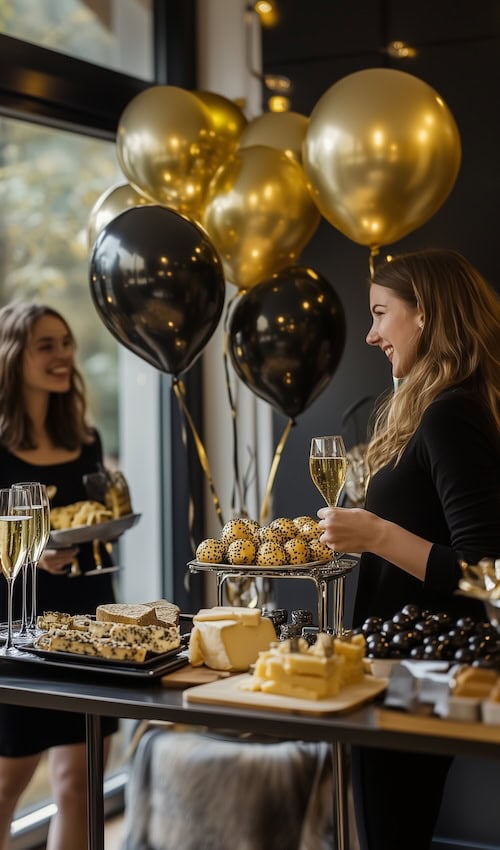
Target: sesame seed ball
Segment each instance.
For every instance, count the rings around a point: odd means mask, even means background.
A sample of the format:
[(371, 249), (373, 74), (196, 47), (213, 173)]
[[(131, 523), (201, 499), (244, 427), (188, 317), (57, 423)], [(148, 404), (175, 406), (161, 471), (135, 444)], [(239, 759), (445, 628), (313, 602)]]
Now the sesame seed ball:
[(308, 542), (302, 538), (298, 537), (291, 538), (285, 542), (284, 547), (287, 557), (288, 563), (292, 565), (300, 565), (306, 563), (310, 560), (310, 552)]
[(314, 522), (314, 518), (305, 515), (303, 516), (296, 517), (292, 520), (297, 529), (301, 530), (300, 529), (304, 523), (309, 522)]
[(250, 531), (252, 539), (255, 539), (258, 535), (260, 529), (260, 525), (258, 521), (246, 517), (243, 521)]
[(302, 524), (300, 531), (300, 536), (307, 540), (311, 540), (317, 538), (321, 535), (322, 531), (318, 523), (314, 520), (310, 520)]
[(286, 564), (286, 554), (282, 546), (273, 542), (265, 542), (260, 545), (257, 552), (257, 566), (281, 566)]
[(270, 528), (277, 531), (283, 535), (285, 540), (288, 540), (296, 536), (297, 530), (292, 520), (287, 518), (281, 517), (273, 520), (270, 525)]
[(250, 530), (244, 519), (232, 519), (223, 526), (221, 535), (226, 549), (234, 541), (238, 539), (251, 539), (252, 535)]
[(196, 550), (196, 559), (202, 563), (222, 563), (224, 559), (225, 549), (224, 543), (220, 540), (209, 538), (200, 542)]
[(255, 563), (256, 548), (255, 544), (250, 540), (239, 539), (232, 542), (229, 546), (227, 552), (227, 559), (230, 564), (237, 565), (250, 565)]
[(333, 556), (333, 552), (328, 545), (322, 542), (318, 539), (314, 539), (309, 541), (309, 547), (312, 559), (316, 561), (317, 560), (332, 560)]
[(270, 542), (277, 545), (281, 545), (286, 541), (286, 537), (282, 532), (277, 529), (272, 527), (270, 524), (266, 526), (262, 526), (259, 531), (259, 541), (262, 545), (262, 543)]

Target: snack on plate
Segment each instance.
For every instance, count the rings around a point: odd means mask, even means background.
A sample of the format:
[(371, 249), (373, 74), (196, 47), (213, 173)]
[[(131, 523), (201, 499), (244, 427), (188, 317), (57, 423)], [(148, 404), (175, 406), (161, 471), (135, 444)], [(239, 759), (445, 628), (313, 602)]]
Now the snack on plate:
[(274, 628), (269, 619), (261, 617), (261, 610), (236, 607), (217, 606), (209, 609), (201, 609), (194, 617), (189, 646), (189, 659), (192, 666), (200, 666), (204, 664), (212, 669), (236, 672), (246, 671), (255, 662), (260, 651), (267, 649), (275, 638)]
[[(142, 605), (121, 605), (118, 612), (114, 606), (99, 606), (103, 608), (112, 608), (111, 616), (119, 619), (95, 619), (86, 615), (71, 615), (58, 612), (46, 612), (37, 618), (37, 626), (44, 630), (36, 643), (36, 647), (50, 651), (61, 651), (83, 655), (96, 656), (113, 660), (123, 660), (141, 663), (151, 654), (165, 653), (180, 648), (180, 628), (175, 622), (163, 623), (158, 621), (148, 625), (138, 624), (137, 620), (144, 619), (144, 613), (149, 611), (149, 618), (156, 617), (154, 606)], [(171, 617), (177, 607), (165, 600), (160, 600), (163, 607), (167, 606)], [(127, 616), (129, 621), (123, 622)]]
[(362, 635), (355, 635), (348, 641), (320, 632), (314, 645), (310, 646), (302, 637), (271, 644), (270, 650), (259, 653), (252, 678), (239, 685), (244, 690), (257, 691), (314, 700), (335, 697), (343, 687), (362, 680), (364, 676), (363, 660), (365, 652), (365, 642)]
[(98, 524), (111, 520), (113, 516), (111, 511), (107, 509), (105, 505), (96, 501), (88, 500), (86, 501), (80, 501), (64, 506), (51, 508), (50, 515), (51, 527), (55, 530), (60, 530)]
[(96, 610), (96, 620), (101, 621), (145, 626), (148, 625), (179, 625), (180, 608), (167, 600), (162, 599), (152, 602), (135, 604), (121, 603), (100, 604)]
[(257, 521), (246, 518), (236, 518), (227, 522), (222, 529), (220, 539), (210, 538), (201, 541), (196, 550), (196, 558), (200, 563), (215, 564), (231, 564), (237, 566), (277, 567), (284, 566), (300, 566), (315, 561), (326, 561), (332, 558), (331, 549), (319, 541), (322, 531), (317, 521), (307, 515), (291, 519), (282, 517), (275, 519), (268, 525), (260, 525)]
[(498, 674), (494, 669), (478, 668), (468, 666), (463, 668), (456, 674), (452, 694), (455, 697), (475, 697), (479, 699), (489, 699), (491, 692), (496, 685), (498, 678)]
[(107, 474), (107, 484), (105, 494), (105, 500), (106, 506), (111, 512), (113, 518), (119, 518), (128, 514), (132, 513), (132, 508), (130, 494), (128, 485), (124, 475), (119, 471), (114, 471)]

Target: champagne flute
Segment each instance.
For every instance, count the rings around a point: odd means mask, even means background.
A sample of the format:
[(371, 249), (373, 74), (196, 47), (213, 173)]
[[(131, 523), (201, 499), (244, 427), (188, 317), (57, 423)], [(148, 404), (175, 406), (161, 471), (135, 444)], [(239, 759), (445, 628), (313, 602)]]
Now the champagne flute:
[[(313, 437), (311, 441), (309, 465), (311, 478), (329, 507), (336, 507), (347, 477), (347, 455), (343, 439), (340, 435)], [(344, 597), (344, 576), (340, 575), (334, 583), (333, 596), (334, 620), (333, 625), (334, 633), (340, 636), (344, 634), (343, 619)], [(338, 557), (340, 553), (332, 550), (332, 560), (336, 568), (339, 566)]]
[(6, 641), (0, 652), (2, 656), (15, 656), (21, 654), (13, 645), (12, 613), (13, 599), (13, 584), (26, 558), (30, 543), (31, 509), (31, 499), (29, 491), (19, 488), (0, 489), (0, 565), (7, 583), (8, 594), (7, 599), (8, 617)]
[(347, 456), (343, 438), (337, 435), (331, 436), (313, 437), (311, 441), (309, 467), (312, 480), (329, 507), (335, 507), (346, 480), (347, 470)]
[[(36, 591), (38, 563), (45, 548), (50, 534), (50, 505), (46, 486), (38, 482), (19, 482), (12, 486), (30, 492), (32, 508), (32, 517), (30, 541), (27, 557), (31, 567), (31, 609), (26, 628), (30, 637), (36, 637), (39, 631), (36, 626), (37, 610), (37, 595)], [(21, 630), (21, 638), (24, 631)]]

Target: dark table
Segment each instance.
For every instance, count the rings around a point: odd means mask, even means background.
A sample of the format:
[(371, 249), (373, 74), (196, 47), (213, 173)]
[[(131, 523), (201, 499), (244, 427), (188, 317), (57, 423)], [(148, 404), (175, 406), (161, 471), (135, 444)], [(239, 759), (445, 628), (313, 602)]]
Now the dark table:
[(42, 674), (34, 665), (10, 661), (0, 663), (0, 702), (11, 704), (79, 712), (86, 715), (89, 850), (104, 850), (103, 760), (101, 722), (103, 716), (138, 719), (151, 719), (240, 731), (286, 739), (383, 747), (411, 751), (426, 751), (441, 754), (480, 756), (500, 758), (500, 740), (481, 741), (435, 733), (430, 734), (382, 729), (377, 725), (377, 706), (372, 704), (346, 714), (323, 716), (305, 716), (257, 710), (198, 704), (183, 704), (183, 691), (151, 683), (131, 684), (128, 679), (115, 677), (111, 683), (102, 675), (86, 676), (58, 671), (49, 672), (45, 666)]

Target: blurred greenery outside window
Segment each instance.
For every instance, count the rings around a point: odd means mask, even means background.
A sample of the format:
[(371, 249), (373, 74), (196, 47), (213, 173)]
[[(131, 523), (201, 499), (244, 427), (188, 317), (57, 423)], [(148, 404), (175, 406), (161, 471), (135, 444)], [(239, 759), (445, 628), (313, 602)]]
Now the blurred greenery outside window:
[(153, 80), (152, 29), (152, 0), (0, 0), (0, 31), (7, 35), (105, 67), (147, 80)]

